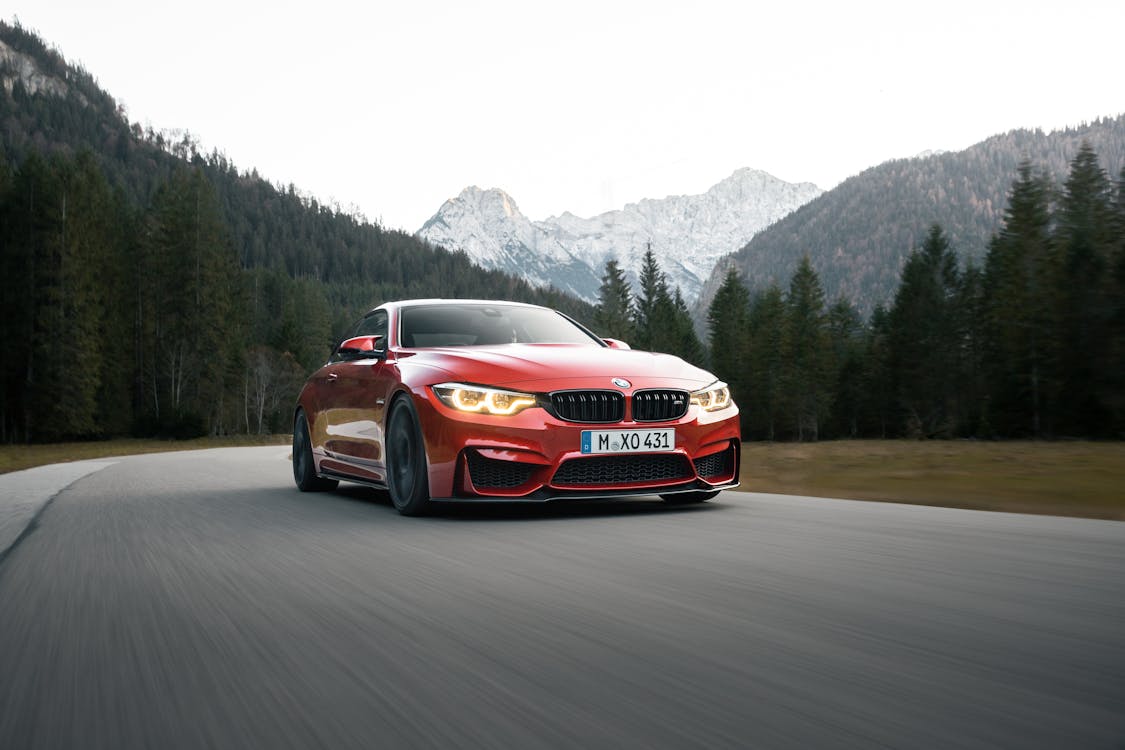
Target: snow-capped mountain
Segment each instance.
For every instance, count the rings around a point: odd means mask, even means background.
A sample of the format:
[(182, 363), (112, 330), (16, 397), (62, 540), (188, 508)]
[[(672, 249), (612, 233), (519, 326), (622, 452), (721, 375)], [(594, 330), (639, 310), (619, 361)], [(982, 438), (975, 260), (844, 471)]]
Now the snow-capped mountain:
[(575, 257), (565, 246), (523, 215), (509, 195), (496, 188), (485, 190), (472, 186), (465, 189), (455, 198), (446, 201), (438, 212), (417, 233), (419, 237), (452, 250), (462, 250), (477, 264), (485, 268), (502, 270), (524, 278), (536, 286), (551, 285), (580, 297), (589, 298), (592, 287), (595, 299), (600, 280), (587, 263)]
[(464, 250), (478, 265), (514, 273), (538, 285), (551, 285), (590, 301), (595, 301), (606, 261), (615, 257), (634, 283), (649, 242), (672, 287), (678, 286), (688, 301), (696, 299), (718, 258), (742, 248), (755, 233), (821, 194), (821, 190), (811, 183), (789, 184), (764, 172), (746, 168), (737, 171), (702, 194), (643, 200), (591, 218), (581, 218), (569, 213), (533, 222), (521, 213), (512, 198), (499, 189), (466, 188), (460, 195), (447, 201), (417, 233), (420, 238), (452, 250)]

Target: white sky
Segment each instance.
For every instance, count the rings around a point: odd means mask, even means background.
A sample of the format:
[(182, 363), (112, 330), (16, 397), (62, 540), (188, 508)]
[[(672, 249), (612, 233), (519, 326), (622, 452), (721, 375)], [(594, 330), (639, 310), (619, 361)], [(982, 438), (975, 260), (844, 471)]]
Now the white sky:
[(1, 16), (36, 31), (71, 61), (83, 65), (142, 125), (190, 130), (207, 150), (219, 148), (240, 168), (359, 211), (389, 227), (413, 231), (467, 184), (504, 188), (532, 220), (568, 211), (586, 217), (646, 197), (702, 192), (741, 166), (760, 168), (788, 181), (811, 181), (826, 189), (876, 163), (933, 149), (958, 150), (1012, 127), (1055, 128), (1125, 112), (1125, 88), (1120, 50), (1125, 1), (931, 2), (704, 2), (474, 2), (198, 1), (185, 4), (135, 0), (17, 0)]

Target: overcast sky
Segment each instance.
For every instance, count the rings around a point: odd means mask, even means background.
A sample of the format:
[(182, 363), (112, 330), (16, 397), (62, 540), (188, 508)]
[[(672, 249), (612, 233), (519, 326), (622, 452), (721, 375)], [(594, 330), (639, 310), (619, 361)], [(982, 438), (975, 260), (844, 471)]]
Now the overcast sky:
[(569, 211), (586, 217), (642, 198), (702, 192), (740, 167), (760, 168), (790, 182), (811, 181), (826, 189), (872, 165), (932, 149), (957, 150), (1014, 127), (1055, 128), (1125, 112), (1121, 49), (1125, 2), (1113, 0), (1054, 2), (711, 2), (397, 2), (211, 2), (16, 0), (3, 16), (37, 32), (71, 61), (82, 64), (137, 122), (159, 129), (189, 129), (207, 150), (218, 148), (242, 169), (359, 211), (389, 227), (414, 230), (466, 185), (504, 188), (532, 220)]

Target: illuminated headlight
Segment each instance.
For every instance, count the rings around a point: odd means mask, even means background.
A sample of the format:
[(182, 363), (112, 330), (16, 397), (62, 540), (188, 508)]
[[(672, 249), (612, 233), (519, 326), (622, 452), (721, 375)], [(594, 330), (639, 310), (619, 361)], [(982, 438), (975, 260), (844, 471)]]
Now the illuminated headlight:
[(711, 412), (723, 409), (732, 404), (729, 387), (721, 381), (717, 381), (706, 388), (691, 394), (691, 403), (699, 406), (706, 411)]
[(444, 404), (459, 411), (471, 413), (479, 413), (504, 416), (513, 415), (536, 405), (537, 401), (535, 395), (457, 383), (445, 383), (432, 386), (433, 391)]

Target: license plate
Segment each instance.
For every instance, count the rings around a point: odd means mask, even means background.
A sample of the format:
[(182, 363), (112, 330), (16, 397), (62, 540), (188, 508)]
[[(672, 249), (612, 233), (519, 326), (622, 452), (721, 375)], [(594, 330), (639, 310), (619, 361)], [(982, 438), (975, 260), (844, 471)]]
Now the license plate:
[(581, 434), (581, 450), (582, 454), (664, 452), (673, 451), (675, 447), (675, 430), (670, 428), (646, 430), (584, 430)]

